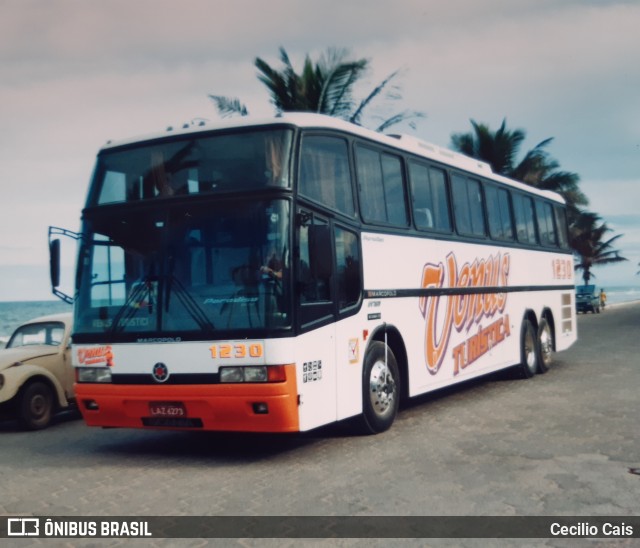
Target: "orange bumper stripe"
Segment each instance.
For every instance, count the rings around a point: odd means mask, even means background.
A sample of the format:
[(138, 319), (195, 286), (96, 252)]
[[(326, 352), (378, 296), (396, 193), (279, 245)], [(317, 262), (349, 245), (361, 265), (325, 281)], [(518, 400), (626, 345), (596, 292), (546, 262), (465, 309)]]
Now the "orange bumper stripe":
[[(295, 365), (286, 365), (286, 381), (279, 383), (172, 385), (126, 385), (77, 383), (75, 387), (77, 400), (85, 422), (90, 426), (112, 427), (190, 429), (177, 426), (143, 426), (143, 418), (150, 418), (149, 406), (151, 402), (181, 402), (186, 410), (186, 419), (200, 419), (202, 426), (191, 428), (199, 430), (261, 432), (299, 432), (298, 405), (295, 371)], [(254, 410), (255, 403), (265, 403), (268, 407), (268, 414), (257, 414)], [(94, 401), (98, 409), (87, 409), (86, 401)]]

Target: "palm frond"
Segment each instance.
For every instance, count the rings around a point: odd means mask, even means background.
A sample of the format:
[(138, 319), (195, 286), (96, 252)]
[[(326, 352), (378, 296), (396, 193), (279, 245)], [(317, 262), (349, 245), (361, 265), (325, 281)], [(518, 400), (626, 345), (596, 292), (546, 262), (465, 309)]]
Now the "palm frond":
[(223, 96), (213, 95), (209, 95), (209, 97), (214, 103), (220, 116), (224, 118), (235, 115), (246, 116), (248, 115), (248, 110), (245, 104), (241, 103), (238, 98), (231, 98)]
[(340, 117), (346, 117), (353, 107), (352, 91), (355, 83), (359, 80), (366, 69), (368, 63), (366, 59), (359, 60), (340, 64), (332, 68), (328, 74), (326, 74), (320, 94), (318, 106), (318, 112)]
[(392, 116), (383, 121), (376, 129), (375, 131), (380, 132), (385, 132), (388, 128), (403, 122), (411, 120), (408, 125), (414, 129), (416, 128), (415, 120), (421, 118), (426, 118), (426, 115), (424, 113), (417, 111), (409, 111), (407, 110)]
[(291, 99), (289, 91), (289, 86), (284, 75), (278, 71), (274, 69), (262, 59), (258, 57), (254, 62), (255, 67), (260, 71), (258, 78), (267, 88), (271, 95), (271, 101), (276, 108), (277, 113), (286, 110), (290, 110)]
[(468, 156), (473, 157), (475, 152), (474, 145), (473, 135), (469, 133), (458, 133), (456, 134), (452, 134), (451, 139), (452, 147), (456, 150)]
[(355, 111), (349, 119), (350, 122), (358, 124), (360, 123), (360, 119), (364, 110), (384, 89), (398, 74), (400, 70), (396, 70), (388, 76), (370, 92), (368, 96), (363, 99), (358, 106)]

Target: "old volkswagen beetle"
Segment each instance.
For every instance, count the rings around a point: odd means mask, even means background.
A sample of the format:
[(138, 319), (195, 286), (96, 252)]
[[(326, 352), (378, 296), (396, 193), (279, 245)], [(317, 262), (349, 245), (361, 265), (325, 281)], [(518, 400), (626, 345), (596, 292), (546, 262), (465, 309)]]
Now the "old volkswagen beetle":
[(72, 314), (57, 314), (33, 319), (18, 327), (0, 353), (0, 416), (17, 418), (23, 427), (30, 430), (42, 429), (47, 427), (56, 411), (68, 408), (74, 403), (74, 374), (70, 358), (70, 336), (72, 325)]

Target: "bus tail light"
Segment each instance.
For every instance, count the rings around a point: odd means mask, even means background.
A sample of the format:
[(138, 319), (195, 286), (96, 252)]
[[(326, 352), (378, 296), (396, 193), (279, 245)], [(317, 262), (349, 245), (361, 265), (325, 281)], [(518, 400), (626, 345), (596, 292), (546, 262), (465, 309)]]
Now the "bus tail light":
[(286, 375), (284, 366), (225, 366), (219, 368), (220, 383), (273, 383), (286, 381)]
[(267, 368), (268, 382), (286, 382), (286, 371), (284, 366), (280, 365), (281, 366), (271, 366)]

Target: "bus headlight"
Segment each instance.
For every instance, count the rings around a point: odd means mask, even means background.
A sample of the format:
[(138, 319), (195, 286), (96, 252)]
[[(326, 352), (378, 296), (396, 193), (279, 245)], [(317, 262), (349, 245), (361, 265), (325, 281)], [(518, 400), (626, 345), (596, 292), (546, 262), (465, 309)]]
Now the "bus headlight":
[(286, 378), (285, 370), (283, 366), (225, 366), (219, 368), (220, 383), (255, 383), (278, 382), (284, 382)]
[(267, 367), (262, 367), (248, 366), (243, 368), (244, 372), (244, 378), (245, 382), (267, 382)]
[(244, 381), (243, 367), (221, 367), (219, 370), (221, 383), (240, 383)]
[(111, 383), (111, 371), (109, 368), (101, 367), (81, 367), (76, 369), (77, 373), (77, 382), (82, 383)]

